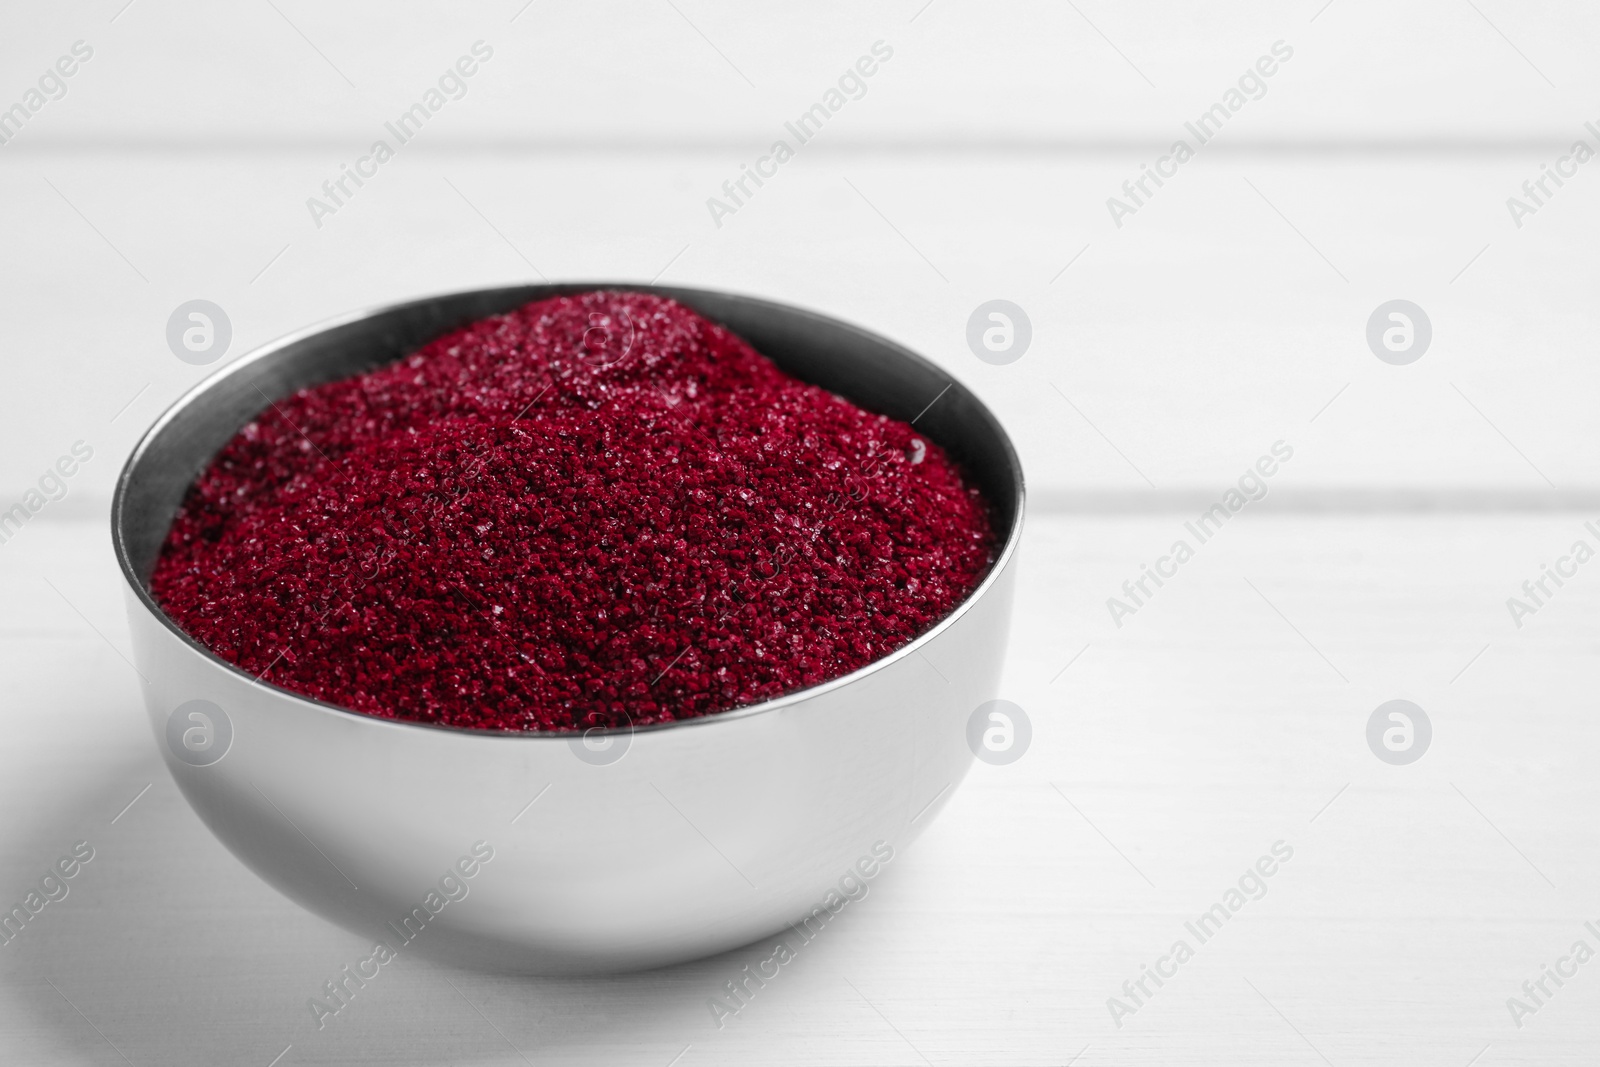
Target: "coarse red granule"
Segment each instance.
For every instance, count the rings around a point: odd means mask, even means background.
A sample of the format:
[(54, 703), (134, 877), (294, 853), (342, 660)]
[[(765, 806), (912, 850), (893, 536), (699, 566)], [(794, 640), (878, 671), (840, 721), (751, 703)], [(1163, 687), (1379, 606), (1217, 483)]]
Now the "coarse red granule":
[(182, 628), (228, 662), (294, 692), (369, 714), (476, 729), (561, 731), (671, 721), (736, 708), (845, 675), (899, 648), (958, 606), (987, 572), (995, 544), (985, 505), (941, 450), (908, 426), (787, 376), (732, 332), (654, 294), (603, 291), (541, 300), (443, 336), (392, 365), (281, 399), (243, 428), (200, 475), (176, 516), (150, 581), (154, 597)]

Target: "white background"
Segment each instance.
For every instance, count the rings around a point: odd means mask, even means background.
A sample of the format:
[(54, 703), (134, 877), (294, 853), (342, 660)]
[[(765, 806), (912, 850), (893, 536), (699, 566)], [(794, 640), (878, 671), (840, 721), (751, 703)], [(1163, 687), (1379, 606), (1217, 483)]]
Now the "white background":
[[(70, 894), (0, 952), (0, 1061), (262, 1064), (331, 1062), (1004, 1064), (1591, 1063), (1600, 1039), (1600, 963), (1590, 963), (1519, 1029), (1505, 1003), (1600, 918), (1593, 697), (1600, 564), (1583, 570), (1519, 629), (1505, 603), (1600, 518), (1593, 318), (1599, 163), (1584, 167), (1518, 228), (1505, 202), (1600, 120), (1599, 15), (1589, 7), (1482, 0), (1217, 5), (974, 3), (739, 5), (698, 0), (413, 5), (116, 1), (8, 8), (0, 18), (0, 106), (9, 106), (78, 39), (95, 54), (0, 153), (0, 509), (80, 439), (95, 456), (1, 553), (0, 900), (19, 896), (76, 839), (98, 850)], [(138, 435), (182, 391), (261, 342), (362, 305), (541, 277), (724, 287), (815, 308), (887, 334), (930, 356), (992, 403), (1022, 450), (1033, 500), (1005, 695), (1030, 713), (1034, 746), (1011, 767), (977, 766), (941, 818), (804, 957), (720, 1030), (705, 1003), (758, 949), (649, 975), (575, 981), (489, 978), (408, 959), (325, 1032), (313, 1030), (304, 999), (363, 944), (278, 898), (216, 844), (176, 793), (148, 737), (105, 528), (111, 482)], [(1296, 449), (1270, 488), (1120, 629), (1104, 603), (1278, 439)], [(1120, 1029), (1105, 1003), (1279, 838), (1296, 850), (1269, 888)], [(315, 226), (305, 204), (478, 39), (494, 57), (340, 212)], [(1295, 52), (1221, 133), (1119, 229), (1105, 202), (1281, 39)], [(715, 226), (705, 203), (880, 39), (895, 56), (745, 207)], [(1428, 710), (1435, 740), (1421, 762), (1392, 768), (1366, 749), (1368, 714), (1396, 696)], [(223, 363), (193, 368), (166, 348), (168, 314), (194, 297), (222, 305), (235, 333)], [(1434, 325), (1431, 349), (1409, 367), (1379, 362), (1363, 336), (1372, 309), (1395, 297), (1419, 303)], [(991, 367), (965, 347), (968, 314), (995, 296), (1025, 307), (1035, 340), (1018, 363)]]

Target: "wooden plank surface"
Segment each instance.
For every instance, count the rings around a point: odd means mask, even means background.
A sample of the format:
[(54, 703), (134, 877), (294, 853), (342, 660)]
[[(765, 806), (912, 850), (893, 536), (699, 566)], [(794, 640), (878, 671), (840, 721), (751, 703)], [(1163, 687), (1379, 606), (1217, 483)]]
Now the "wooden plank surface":
[[(120, 155), (107, 152), (22, 154), (0, 167), (0, 192), (13, 207), (1, 304), (10, 349), (1, 433), (0, 499), (8, 503), (78, 438), (100, 450), (68, 495), (107, 498), (119, 459), (161, 409), (216, 368), (265, 341), (349, 310), (441, 291), (550, 277), (700, 285), (752, 292), (852, 320), (912, 345), (978, 391), (1011, 427), (1036, 490), (1219, 491), (1280, 438), (1300, 450), (1283, 472), (1286, 486), (1589, 490), (1600, 484), (1600, 443), (1589, 418), (1600, 393), (1590, 322), (1598, 269), (1586, 245), (1600, 218), (1600, 199), (1576, 186), (1517, 231), (1503, 200), (1540, 163), (1537, 155), (1309, 157), (1220, 152), (1198, 158), (1119, 231), (1108, 219), (1103, 200), (1140, 167), (1138, 155), (804, 155), (718, 230), (703, 207), (739, 157), (594, 154), (551, 157), (443, 152), (403, 156), (319, 231), (303, 206), (340, 157), (306, 150), (285, 154)], [(233, 324), (233, 342), (220, 363), (198, 368), (175, 359), (163, 334), (172, 310), (196, 297), (220, 304)], [(982, 363), (966, 345), (966, 323), (979, 304), (999, 296), (1020, 304), (1033, 321), (1033, 345), (1007, 366)], [(1367, 348), (1366, 323), (1378, 305), (1398, 297), (1420, 304), (1434, 326), (1429, 352), (1407, 367), (1383, 363)]]
[[(620, 979), (553, 980), (490, 978), (409, 959), (325, 1031), (315, 1030), (305, 999), (362, 944), (278, 897), (235, 862), (197, 822), (159, 763), (140, 705), (104, 530), (100, 522), (43, 522), (7, 547), (0, 583), (9, 614), (0, 632), (10, 740), (0, 759), (0, 805), (8, 814), (0, 861), (13, 895), (79, 838), (97, 849), (70, 892), (0, 954), (0, 1046), (12, 1062), (120, 1063), (107, 1039), (133, 1063), (266, 1063), (292, 1043), (284, 1063), (521, 1063), (585, 1063), (678, 1063), (914, 1064), (1136, 1064), (1332, 1064), (1593, 1062), (1600, 982), (1587, 966), (1519, 1030), (1505, 1003), (1600, 918), (1596, 828), (1595, 613), (1600, 586), (1583, 572), (1518, 631), (1503, 601), (1582, 530), (1583, 515), (1322, 518), (1274, 514), (1266, 506), (1240, 514), (1119, 630), (1103, 600), (1178, 535), (1187, 516), (1031, 517), (1005, 694), (1029, 712), (1035, 741), (1017, 764), (976, 768), (937, 823), (872, 885), (870, 894), (719, 1030), (706, 1000), (771, 947)], [(1435, 728), (1431, 748), (1417, 764), (1390, 767), (1367, 750), (1364, 725), (1376, 705), (1400, 696), (1425, 708)], [(1211, 942), (1199, 945), (1185, 929), (1281, 839), (1294, 854)], [(1115, 1027), (1106, 1000), (1183, 937), (1197, 952), (1144, 1007)]]

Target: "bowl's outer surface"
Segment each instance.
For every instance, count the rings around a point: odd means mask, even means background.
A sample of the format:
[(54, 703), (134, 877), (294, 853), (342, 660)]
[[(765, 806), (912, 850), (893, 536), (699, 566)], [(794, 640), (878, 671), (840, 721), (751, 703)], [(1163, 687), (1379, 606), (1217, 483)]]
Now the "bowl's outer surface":
[[(809, 916), (857, 865), (903, 847), (931, 822), (971, 764), (967, 719), (995, 694), (1006, 647), (1023, 504), (1021, 469), (1002, 429), (983, 405), (931, 364), (886, 340), (812, 313), (725, 293), (656, 289), (731, 327), (790, 372), (871, 408), (908, 420), (948, 387), (916, 425), (962, 462), (993, 505), (1002, 548), (994, 570), (958, 610), (912, 644), (852, 675), (766, 703), (711, 717), (591, 738), (623, 756), (607, 764), (580, 757), (574, 736), (483, 734), (372, 718), (296, 696), (227, 665), (179, 630), (150, 599), (146, 581), (183, 491), (221, 445), (274, 398), (396, 358), (451, 327), (543, 296), (604, 285), (524, 286), (451, 295), (364, 313), (266, 346), (195, 389), (157, 422), (122, 472), (113, 508), (113, 536), (125, 576), (136, 663), (148, 680), (145, 700), (156, 739), (182, 792), (215, 835), (260, 877), (315, 913), (389, 945), (486, 968), (538, 973), (591, 973), (666, 965), (743, 945)], [(177, 757), (168, 740), (169, 717), (195, 699), (210, 701), (225, 714), (232, 738), (222, 759), (200, 767)], [(439, 880), (475, 848), (493, 857), (458, 884)]]

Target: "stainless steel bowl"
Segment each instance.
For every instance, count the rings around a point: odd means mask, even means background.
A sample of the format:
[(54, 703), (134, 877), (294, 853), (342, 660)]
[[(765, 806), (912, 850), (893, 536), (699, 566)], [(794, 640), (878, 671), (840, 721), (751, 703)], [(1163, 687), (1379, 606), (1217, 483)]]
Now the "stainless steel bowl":
[[(120, 474), (112, 511), (113, 541), (126, 583), (136, 662), (145, 677), (149, 721), (177, 784), (206, 825), (248, 867), (300, 905), (398, 952), (420, 952), (483, 968), (547, 974), (604, 972), (666, 965), (741, 946), (813, 915), (813, 926), (931, 822), (970, 766), (968, 719), (996, 693), (1007, 638), (1024, 494), (1022, 470), (1008, 437), (988, 408), (936, 366), (882, 337), (811, 312), (727, 292), (601, 284), (523, 286), (456, 293), (356, 313), (273, 342), (231, 365), (181, 398), (145, 435)], [(673, 298), (737, 332), (786, 371), (877, 411), (911, 421), (961, 463), (993, 505), (1003, 545), (993, 570), (957, 610), (913, 643), (845, 677), (757, 705), (681, 723), (591, 734), (488, 734), (367, 717), (263, 683), (216, 657), (178, 628), (152, 600), (147, 585), (160, 545), (188, 486), (224, 443), (274, 399), (393, 360), (448, 330), (537, 298), (597, 288), (641, 288)]]

